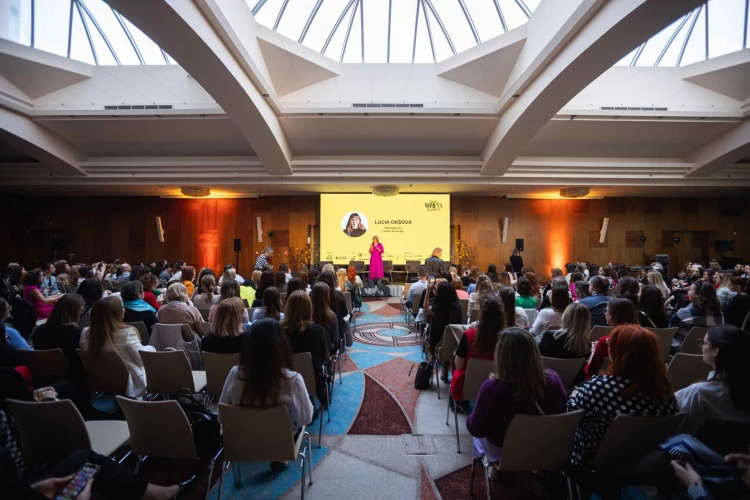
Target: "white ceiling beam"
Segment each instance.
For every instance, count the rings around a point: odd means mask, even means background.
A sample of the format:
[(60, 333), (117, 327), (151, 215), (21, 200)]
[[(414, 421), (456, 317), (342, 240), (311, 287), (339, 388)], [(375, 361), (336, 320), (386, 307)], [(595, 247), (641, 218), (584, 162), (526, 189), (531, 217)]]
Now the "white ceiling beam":
[[(517, 79), (528, 76), (527, 85), (514, 83), (503, 98), (507, 104), (497, 125), (488, 140), (482, 155), (485, 164), (482, 171), (484, 175), (503, 175), (526, 145), (545, 124), (582, 90), (639, 44), (703, 2), (703, 0), (612, 0), (605, 2), (594, 0), (582, 0), (580, 5), (566, 16), (561, 16), (557, 7), (568, 0), (543, 2), (529, 22), (526, 42), (516, 64), (537, 66), (530, 77), (522, 68), (513, 71), (511, 82), (516, 73), (521, 73)], [(539, 38), (547, 41), (540, 44)]]
[(36, 123), (28, 117), (0, 107), (0, 138), (12, 147), (37, 160), (47, 167), (56, 175), (78, 177), (87, 175), (80, 164), (85, 160), (85, 156), (52, 132)]
[[(107, 3), (133, 23), (177, 61), (216, 101), (227, 113), (247, 140), (270, 174), (281, 175), (292, 175), (290, 160), (292, 155), (276, 113), (238, 60), (195, 3), (184, 0), (151, 0), (144, 2), (125, 0), (106, 0)], [(247, 8), (247, 28), (252, 29), (252, 16)]]
[(695, 165), (686, 173), (684, 177), (708, 177), (750, 155), (750, 118), (739, 125), (694, 151), (685, 159)]

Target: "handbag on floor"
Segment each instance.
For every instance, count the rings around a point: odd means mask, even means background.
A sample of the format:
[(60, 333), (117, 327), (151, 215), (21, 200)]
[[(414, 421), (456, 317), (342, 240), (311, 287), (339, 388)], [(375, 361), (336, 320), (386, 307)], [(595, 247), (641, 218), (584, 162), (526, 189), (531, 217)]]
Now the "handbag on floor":
[(210, 411), (202, 402), (197, 400), (191, 390), (187, 387), (182, 389), (175, 394), (175, 398), (183, 408), (191, 427), (192, 431), (197, 453), (201, 458), (211, 457), (216, 453), (221, 445), (221, 427), (218, 421), (216, 414)]
[(432, 373), (433, 367), (431, 362), (427, 361), (424, 361), (419, 363), (415, 363), (411, 368), (408, 376), (410, 376), (414, 366), (417, 366), (417, 369), (414, 381), (414, 385), (415, 389), (422, 390), (428, 389), (431, 385)]

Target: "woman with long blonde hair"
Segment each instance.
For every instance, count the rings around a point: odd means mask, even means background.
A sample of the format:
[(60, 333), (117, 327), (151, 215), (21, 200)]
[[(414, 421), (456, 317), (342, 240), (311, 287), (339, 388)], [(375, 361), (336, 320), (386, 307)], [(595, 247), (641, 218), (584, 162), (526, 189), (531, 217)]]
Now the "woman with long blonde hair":
[(491, 294), (495, 295), (494, 287), (490, 278), (482, 273), (477, 279), (475, 291), (469, 295), (469, 304), (467, 314), (467, 320), (470, 320), (472, 311), (476, 309), (479, 311), (482, 300), (487, 296)]
[(347, 292), (347, 282), (348, 280), (347, 275), (347, 271), (343, 268), (339, 268), (336, 273), (337, 279), (337, 286), (341, 292)]
[[(541, 354), (546, 357), (563, 359), (580, 358), (587, 358), (591, 353), (590, 330), (591, 330), (590, 321), (591, 315), (589, 309), (584, 304), (574, 303), (567, 306), (562, 315), (562, 325), (560, 329), (548, 331), (544, 334), (539, 346)], [(581, 382), (585, 375), (582, 371)]]
[(669, 288), (664, 281), (661, 273), (657, 271), (650, 271), (647, 276), (648, 278), (648, 284), (655, 286), (659, 289), (663, 297), (665, 298), (669, 296), (670, 292)]
[(212, 327), (212, 331), (205, 336), (201, 343), (201, 350), (208, 352), (222, 354), (232, 354), (241, 352), (243, 341), (243, 335), (246, 331), (246, 327), (242, 321), (243, 314), (245, 310), (242, 300), (238, 297), (232, 297), (222, 302), (217, 306), (215, 319)]
[(89, 320), (89, 327), (84, 330), (81, 336), (80, 343), (81, 349), (88, 351), (95, 362), (102, 361), (102, 352), (114, 351), (122, 358), (129, 373), (129, 378), (126, 393), (129, 397), (144, 396), (146, 385), (146, 379), (144, 366), (138, 351), (146, 351), (155, 352), (155, 347), (143, 345), (136, 329), (123, 323), (123, 319), (125, 311), (120, 298), (115, 296), (110, 296), (97, 301), (93, 306)]

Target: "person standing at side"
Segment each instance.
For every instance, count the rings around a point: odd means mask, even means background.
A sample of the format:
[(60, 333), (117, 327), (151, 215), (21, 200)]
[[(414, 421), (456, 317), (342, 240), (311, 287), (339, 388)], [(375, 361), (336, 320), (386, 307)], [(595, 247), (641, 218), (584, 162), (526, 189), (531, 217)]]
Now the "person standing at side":
[(384, 250), (383, 244), (379, 242), (379, 238), (377, 236), (373, 236), (371, 244), (369, 248), (369, 252), (371, 256), (369, 267), (369, 278), (375, 281), (384, 277), (384, 271), (382, 257)]
[(266, 246), (256, 260), (255, 264), (253, 269), (256, 270), (263, 271), (265, 267), (270, 261), (272, 257), (273, 253), (273, 248), (269, 246)]

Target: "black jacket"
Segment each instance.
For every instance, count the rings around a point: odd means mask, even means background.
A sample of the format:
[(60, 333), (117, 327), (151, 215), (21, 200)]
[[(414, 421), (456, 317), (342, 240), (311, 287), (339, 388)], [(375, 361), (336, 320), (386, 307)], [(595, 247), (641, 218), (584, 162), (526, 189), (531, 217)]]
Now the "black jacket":
[(444, 265), (443, 260), (437, 257), (430, 257), (425, 260), (425, 266), (427, 267), (429, 275), (433, 275), (441, 277), (444, 270)]

